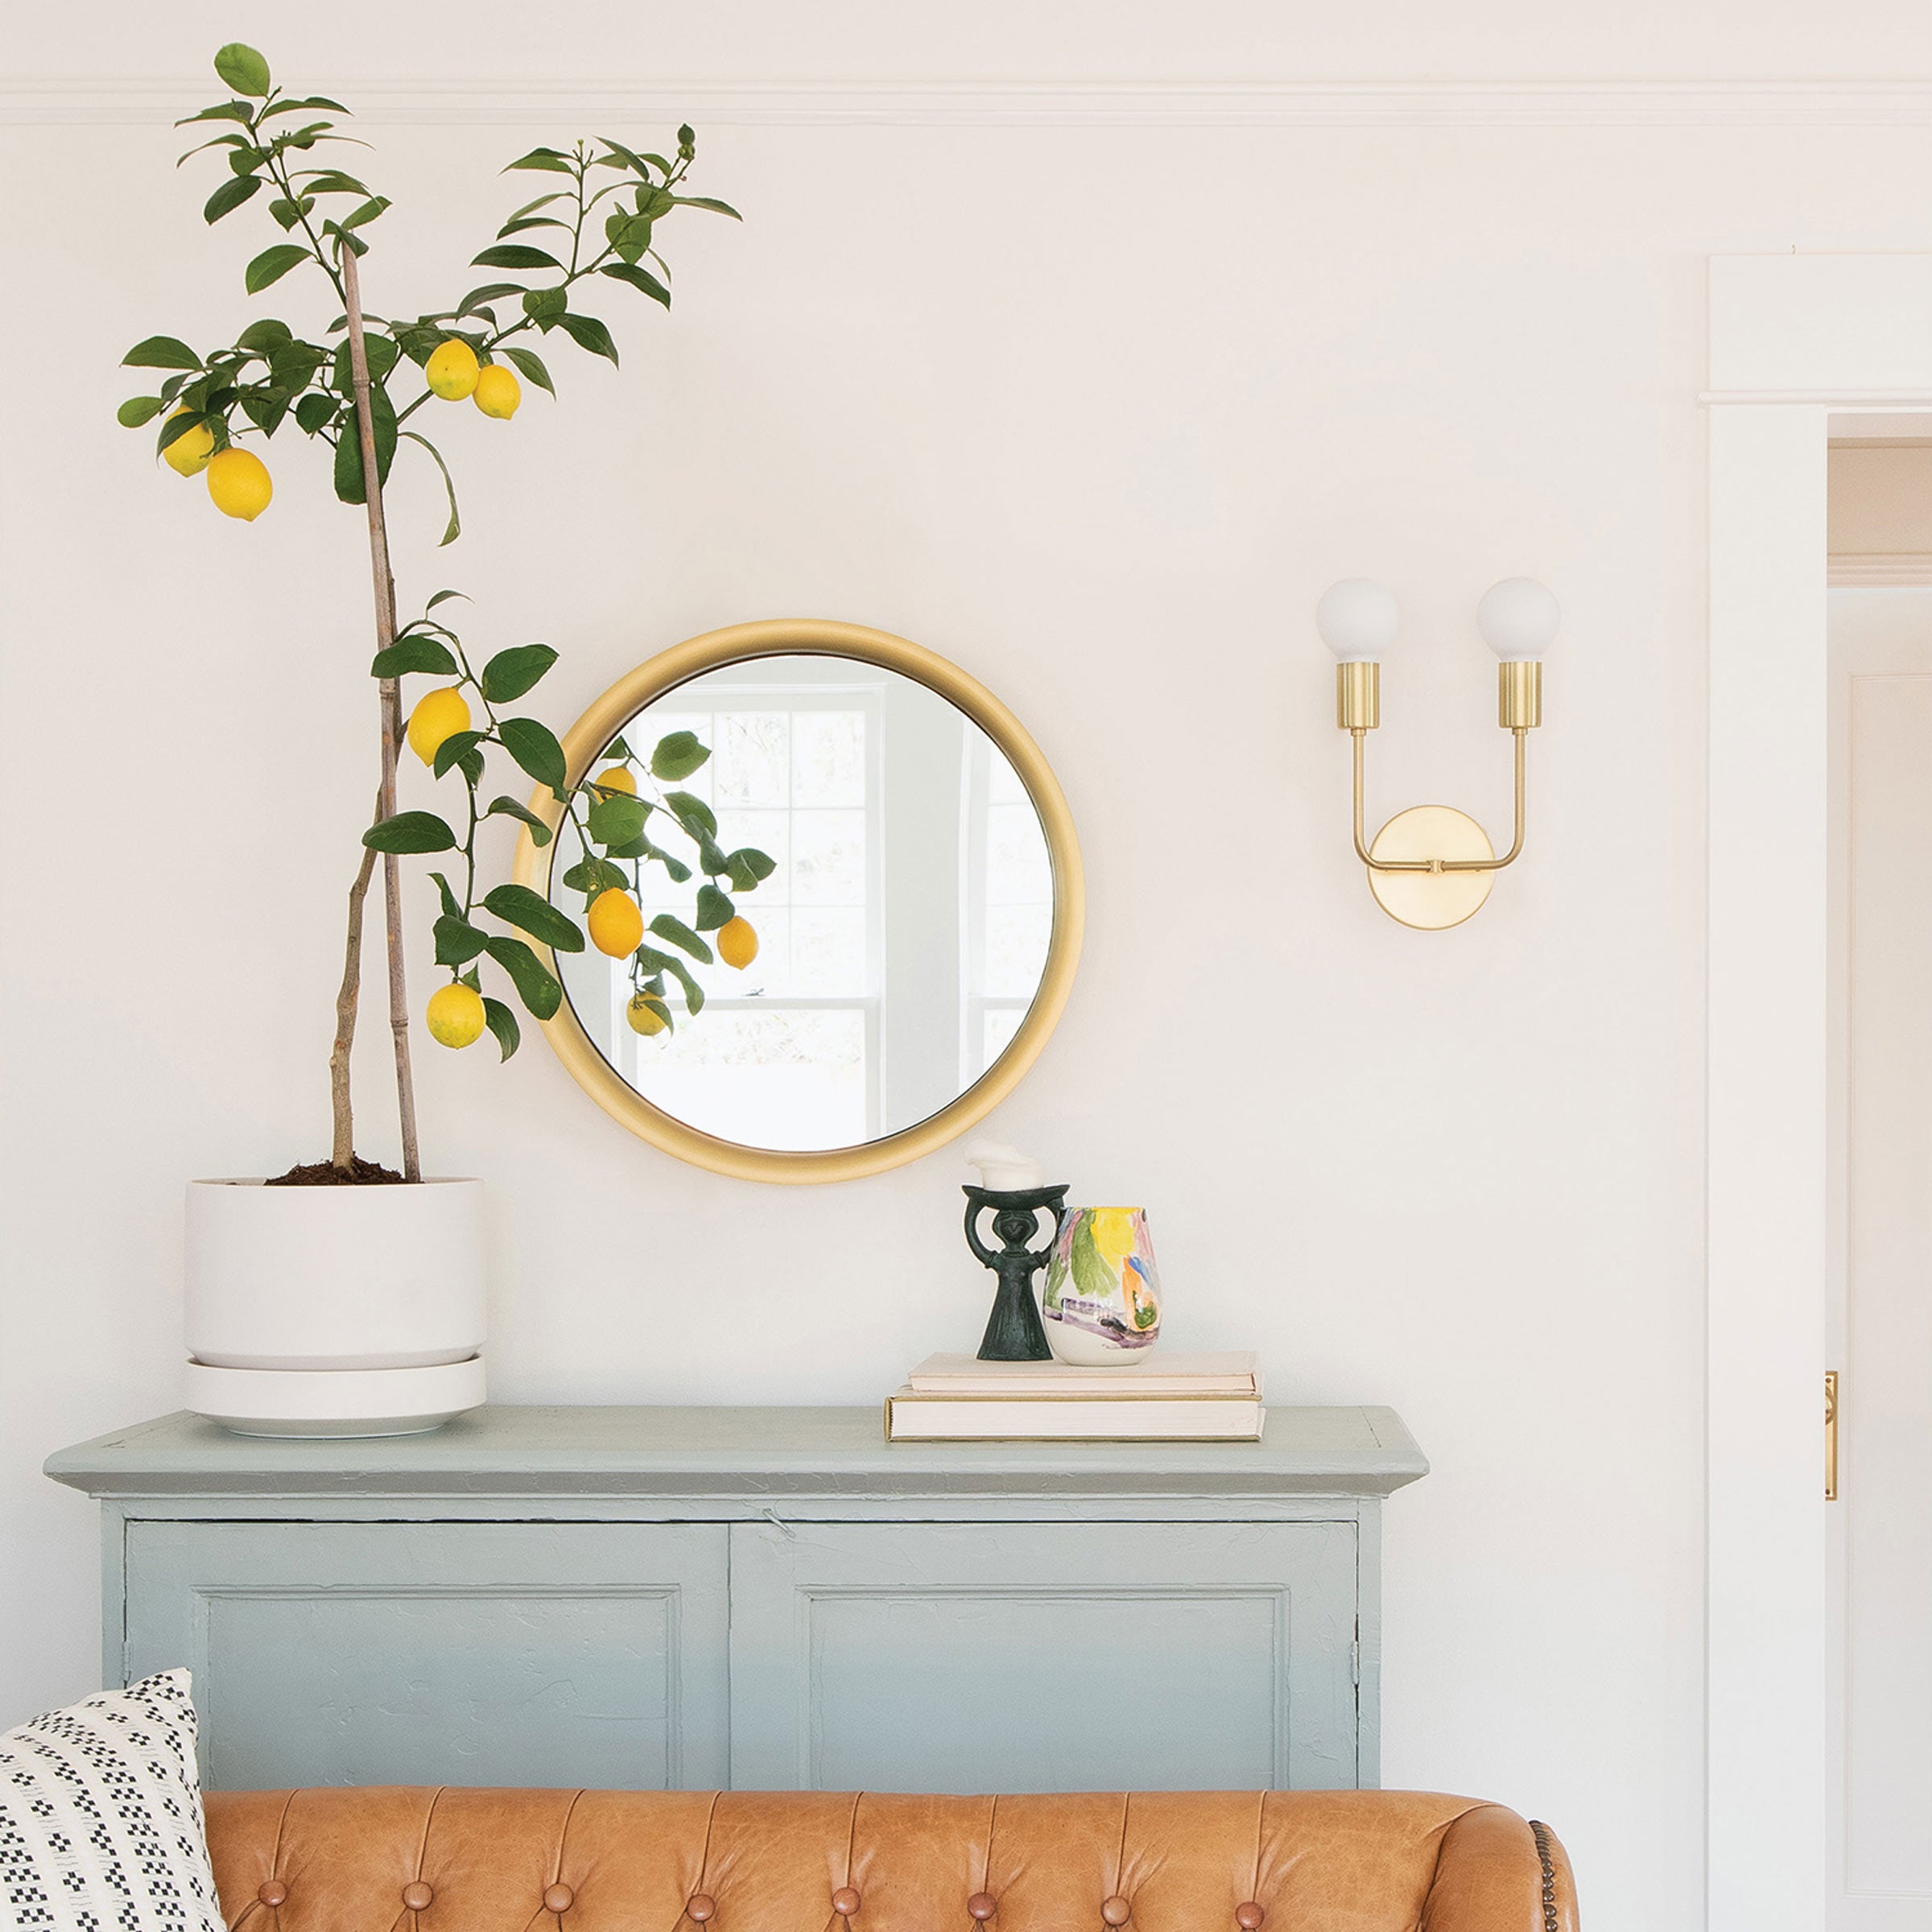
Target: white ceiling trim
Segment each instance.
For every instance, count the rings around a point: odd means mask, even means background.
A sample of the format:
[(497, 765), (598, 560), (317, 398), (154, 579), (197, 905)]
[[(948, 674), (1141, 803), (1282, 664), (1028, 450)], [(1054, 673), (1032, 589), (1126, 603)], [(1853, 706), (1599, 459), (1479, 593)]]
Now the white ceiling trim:
[[(375, 124), (539, 125), (596, 115), (626, 120), (679, 118), (716, 126), (1932, 126), (1932, 80), (1634, 81), (1196, 82), (1113, 83), (809, 80), (639, 82), (572, 80), (487, 82), (323, 78), (316, 88), (357, 105), (360, 119)], [(165, 124), (208, 96), (210, 84), (192, 79), (155, 82), (52, 79), (0, 82), (0, 126)]]

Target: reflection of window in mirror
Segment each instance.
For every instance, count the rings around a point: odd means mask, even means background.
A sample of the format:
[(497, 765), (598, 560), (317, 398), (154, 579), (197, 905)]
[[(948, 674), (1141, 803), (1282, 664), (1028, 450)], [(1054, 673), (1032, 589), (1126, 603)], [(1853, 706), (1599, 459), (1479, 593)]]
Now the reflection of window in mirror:
[[(641, 1040), (621, 1023), (627, 984), (613, 972), (610, 1038), (622, 1044), (625, 1077), (666, 1111), (726, 1137), (780, 1148), (863, 1142), (880, 1132), (880, 996), (882, 972), (880, 716), (883, 673), (855, 680), (852, 664), (836, 663), (837, 682), (753, 682), (745, 675), (716, 674), (650, 708), (646, 739), (689, 729), (714, 751), (710, 762), (683, 785), (716, 812), (724, 847), (757, 846), (775, 861), (775, 872), (739, 906), (759, 932), (759, 956), (741, 974), (718, 965), (700, 972), (708, 997), (704, 1014), (665, 1041)], [(658, 868), (645, 869), (645, 911), (679, 910), (689, 895)]]

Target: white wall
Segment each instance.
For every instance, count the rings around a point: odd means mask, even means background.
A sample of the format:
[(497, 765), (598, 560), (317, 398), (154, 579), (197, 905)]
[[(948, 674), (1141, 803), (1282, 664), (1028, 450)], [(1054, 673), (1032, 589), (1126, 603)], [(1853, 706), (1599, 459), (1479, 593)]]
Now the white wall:
[[(485, 647), (541, 636), (564, 653), (546, 690), (558, 723), (643, 654), (720, 622), (801, 613), (879, 624), (948, 653), (1013, 704), (1056, 766), (1082, 831), (1092, 906), (1086, 964), (1059, 1036), (993, 1127), (1088, 1190), (1150, 1206), (1179, 1346), (1259, 1345), (1278, 1400), (1395, 1404), (1436, 1465), (1388, 1511), (1386, 1780), (1493, 1795), (1557, 1825), (1597, 1927), (1689, 1927), (1702, 1910), (1702, 255), (1745, 248), (1925, 248), (1923, 94), (1859, 129), (1854, 97), (1564, 89), (1214, 94), (1208, 84), (1913, 74), (1932, 68), (1923, 14), (1900, 6), (1608, 8), (1554, 27), (1526, 3), (1381, 8), (1373, 39), (1347, 9), (819, 6), (505, 7), (398, 10), (354, 0), (328, 16), (258, 6), (246, 27), (289, 76), (373, 101), (371, 175), (398, 200), (365, 272), (373, 308), (408, 311), (452, 288), (518, 192), (492, 171), (525, 145), (693, 100), (704, 182), (749, 219), (673, 226), (676, 318), (613, 299), (622, 374), (559, 353), (561, 402), (534, 396), (510, 427), (449, 413), (469, 534), (441, 556), (433, 481), (407, 473), (394, 510), (403, 601), (458, 584)], [(253, 527), (224, 521), (113, 424), (126, 344), (157, 328), (204, 341), (233, 326), (247, 215), (208, 233), (168, 117), (209, 98), (200, 61), (236, 28), (231, 9), (118, 4), (0, 28), (6, 401), (0, 770), (10, 827), (0, 1051), (0, 1719), (96, 1682), (93, 1513), (37, 1473), (49, 1449), (175, 1405), (181, 1183), (317, 1155), (341, 907), (373, 773), (361, 525), (284, 437), (274, 509)], [(493, 1183), (495, 1392), (506, 1400), (869, 1402), (919, 1353), (976, 1334), (987, 1288), (956, 1238), (957, 1153), (851, 1188), (770, 1191), (688, 1170), (618, 1133), (536, 1042), (506, 1070), (423, 1044), (418, 1059), (430, 1164)], [(1488, 581), (1521, 570), (1548, 578), (1568, 613), (1534, 759), (1530, 851), (1468, 927), (1415, 935), (1377, 912), (1347, 850), (1347, 759), (1308, 610), (1332, 577), (1373, 572), (1403, 597), (1413, 656), (1388, 671), (1373, 809), (1443, 797), (1501, 823), (1508, 769), (1472, 607)], [(371, 1029), (365, 1145), (391, 1145)], [(879, 1239), (877, 1269), (855, 1280), (848, 1232), (861, 1212)], [(528, 76), (558, 118), (528, 119)]]

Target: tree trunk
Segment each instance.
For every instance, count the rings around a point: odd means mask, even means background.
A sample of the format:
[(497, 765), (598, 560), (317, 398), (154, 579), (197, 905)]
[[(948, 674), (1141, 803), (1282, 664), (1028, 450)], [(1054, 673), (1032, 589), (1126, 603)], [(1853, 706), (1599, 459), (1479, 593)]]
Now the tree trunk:
[[(370, 386), (356, 252), (345, 239), (341, 250), (349, 345), (367, 512), (378, 649), (386, 649), (394, 641), (395, 629), (394, 585), (390, 569), (371, 407)], [(414, 1183), (421, 1179), (408, 1033), (398, 857), (385, 853), (383, 861), (390, 1014), (394, 1056), (405, 1180)], [(396, 766), (402, 728), (398, 680), (381, 680), (381, 786), (378, 817), (392, 816), (396, 807)]]
[(336, 1032), (329, 1061), (332, 1124), (332, 1164), (341, 1173), (353, 1174), (354, 1160), (350, 1061), (358, 1009), (365, 903), (376, 853), (366, 846), (349, 894), (345, 970), (336, 1002)]

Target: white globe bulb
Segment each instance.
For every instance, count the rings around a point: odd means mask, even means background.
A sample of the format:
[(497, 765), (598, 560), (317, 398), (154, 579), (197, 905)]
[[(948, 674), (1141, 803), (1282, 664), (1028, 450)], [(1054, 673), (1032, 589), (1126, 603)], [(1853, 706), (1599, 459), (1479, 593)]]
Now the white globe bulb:
[(1318, 631), (1340, 663), (1383, 661), (1394, 646), (1399, 629), (1399, 608), (1393, 592), (1373, 580), (1357, 578), (1339, 581), (1329, 587), (1318, 602), (1315, 616)]
[(1488, 590), (1479, 602), (1476, 619), (1481, 635), (1499, 658), (1505, 663), (1540, 659), (1557, 637), (1561, 619), (1560, 604), (1546, 586), (1532, 578), (1519, 577), (1499, 581)]

